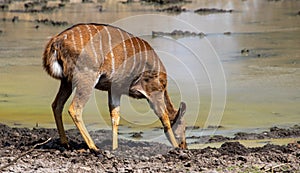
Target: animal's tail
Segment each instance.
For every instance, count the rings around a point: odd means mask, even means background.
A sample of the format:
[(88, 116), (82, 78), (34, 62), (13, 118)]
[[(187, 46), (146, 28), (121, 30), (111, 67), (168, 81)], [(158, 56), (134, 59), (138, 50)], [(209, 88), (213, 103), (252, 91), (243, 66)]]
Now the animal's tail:
[(63, 63), (60, 56), (60, 52), (59, 41), (53, 37), (47, 44), (43, 54), (43, 66), (46, 72), (51, 76), (57, 79), (61, 79), (64, 77), (63, 68)]

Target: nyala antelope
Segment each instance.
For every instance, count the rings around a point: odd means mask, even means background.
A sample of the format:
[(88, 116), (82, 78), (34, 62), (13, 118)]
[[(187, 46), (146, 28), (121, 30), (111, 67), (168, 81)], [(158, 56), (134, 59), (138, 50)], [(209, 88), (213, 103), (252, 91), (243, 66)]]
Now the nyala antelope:
[(158, 116), (163, 126), (167, 138), (174, 147), (186, 148), (185, 131), (185, 126), (183, 117), (186, 107), (185, 103), (181, 102), (178, 110), (175, 109), (169, 97), (166, 89), (167, 85), (167, 75), (166, 70), (162, 63), (153, 49), (146, 41), (127, 32), (117, 27), (104, 24), (77, 24), (55, 36), (47, 43), (43, 56), (43, 65), (46, 72), (52, 77), (60, 80), (60, 87), (52, 106), (56, 124), (62, 145), (68, 146), (68, 141), (64, 129), (62, 119), (62, 113), (64, 105), (74, 89), (76, 91), (68, 111), (86, 143), (91, 150), (99, 151), (90, 136), (86, 128), (82, 118), (82, 112), (85, 105), (89, 99), (94, 88), (101, 90), (108, 91), (108, 101), (113, 133), (112, 142), (112, 149), (116, 149), (118, 145), (117, 139), (118, 133), (120, 102), (121, 95), (128, 95), (136, 99), (144, 98), (148, 101), (155, 114)]

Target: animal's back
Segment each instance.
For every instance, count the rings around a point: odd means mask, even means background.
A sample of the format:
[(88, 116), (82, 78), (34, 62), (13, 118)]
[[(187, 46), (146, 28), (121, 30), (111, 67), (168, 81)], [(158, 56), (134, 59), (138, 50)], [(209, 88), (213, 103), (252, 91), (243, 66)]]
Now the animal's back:
[(44, 52), (43, 60), (45, 70), (53, 77), (58, 79), (67, 78), (71, 81), (75, 72), (92, 71), (98, 73), (103, 81), (110, 81), (114, 80), (121, 82), (120, 80), (128, 80), (136, 78), (145, 72), (161, 72), (165, 73), (165, 68), (151, 46), (146, 41), (131, 34), (117, 27), (103, 24), (78, 24), (67, 29), (51, 39), (48, 43)]

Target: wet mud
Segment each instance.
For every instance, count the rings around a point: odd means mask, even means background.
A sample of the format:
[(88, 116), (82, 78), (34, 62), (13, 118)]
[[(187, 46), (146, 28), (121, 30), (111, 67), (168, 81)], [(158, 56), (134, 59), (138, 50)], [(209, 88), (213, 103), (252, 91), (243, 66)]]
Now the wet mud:
[(294, 125), (293, 127), (287, 128), (271, 127), (268, 131), (264, 131), (260, 133), (253, 133), (239, 132), (235, 134), (234, 133), (234, 137), (229, 137), (220, 135), (208, 136), (190, 136), (186, 138), (191, 139), (192, 139), (196, 140), (192, 144), (197, 144), (212, 143), (229, 141), (238, 140), (252, 140), (271, 139), (275, 139), (294, 138), (299, 138), (300, 136), (300, 126), (298, 125)]
[[(237, 142), (226, 142), (222, 144), (220, 148), (215, 148), (209, 147), (202, 149), (194, 149), (186, 150), (174, 149), (164, 144), (152, 142), (137, 142), (123, 139), (119, 139), (119, 149), (111, 151), (111, 132), (106, 130), (91, 131), (91, 135), (97, 146), (101, 149), (101, 153), (95, 154), (89, 150), (76, 129), (68, 130), (67, 135), (69, 139), (70, 148), (66, 149), (60, 145), (56, 129), (32, 128), (34, 129), (22, 128), (14, 128), (1, 124), (0, 129), (1, 138), (0, 139), (0, 169), (4, 172), (105, 172), (189, 172), (193, 171), (200, 172), (208, 172), (212, 171), (221, 172), (235, 172), (239, 171), (248, 172), (296, 172), (300, 170), (300, 141), (281, 146), (277, 145), (268, 144), (262, 147), (248, 148)], [(281, 137), (288, 132), (277, 129), (270, 129), (273, 135), (276, 131), (276, 137)], [(247, 140), (247, 135), (239, 135), (239, 137)], [(41, 144), (49, 139), (47, 143)], [(253, 138), (248, 135), (249, 138)]]

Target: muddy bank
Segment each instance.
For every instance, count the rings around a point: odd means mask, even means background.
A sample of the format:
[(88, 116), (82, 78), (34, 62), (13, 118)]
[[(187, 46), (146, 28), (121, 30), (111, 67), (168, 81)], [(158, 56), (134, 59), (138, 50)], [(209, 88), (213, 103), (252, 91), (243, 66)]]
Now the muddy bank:
[[(119, 148), (115, 151), (111, 151), (111, 132), (105, 130), (101, 130), (90, 133), (96, 143), (102, 150), (102, 154), (95, 155), (88, 150), (77, 130), (68, 130), (67, 132), (70, 142), (71, 149), (66, 149), (60, 146), (57, 133), (55, 129), (42, 129), (12, 128), (1, 124), (0, 127), (0, 147), (0, 168), (5, 172), (101, 172), (105, 171), (110, 172), (186, 172), (194, 171), (199, 172), (208, 172), (212, 170), (220, 172), (252, 171), (259, 172), (271, 171), (276, 172), (280, 172), (284, 171), (293, 172), (300, 170), (300, 141), (285, 146), (271, 145), (269, 144), (262, 147), (252, 148), (248, 148), (237, 142), (226, 142), (219, 148), (212, 148), (184, 150), (175, 149), (163, 144), (151, 142), (137, 142), (121, 139), (119, 139)], [(50, 138), (52, 139), (44, 145), (36, 146)]]
[(274, 139), (293, 138), (299, 138), (300, 136), (300, 126), (298, 125), (293, 125), (295, 126), (289, 128), (285, 128), (273, 127), (268, 130), (270, 131), (264, 131), (260, 133), (253, 133), (239, 132), (235, 134), (234, 133), (234, 137), (229, 137), (220, 135), (208, 136), (190, 136), (186, 138), (191, 139), (192, 139), (196, 140), (192, 143), (196, 144), (213, 143), (217, 142), (221, 142), (237, 140), (253, 140), (270, 139)]
[(201, 38), (205, 37), (205, 34), (203, 32), (195, 33), (197, 32), (185, 31), (179, 30), (175, 30), (171, 32), (152, 31), (152, 37), (168, 36), (171, 37), (175, 38), (190, 37), (194, 37), (199, 36), (197, 37)]
[(232, 9), (228, 10), (224, 9), (212, 8), (200, 8), (194, 11), (194, 12), (198, 14), (205, 14), (220, 13), (232, 13), (233, 11)]

